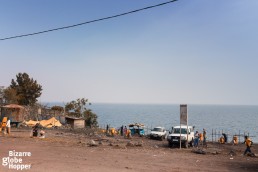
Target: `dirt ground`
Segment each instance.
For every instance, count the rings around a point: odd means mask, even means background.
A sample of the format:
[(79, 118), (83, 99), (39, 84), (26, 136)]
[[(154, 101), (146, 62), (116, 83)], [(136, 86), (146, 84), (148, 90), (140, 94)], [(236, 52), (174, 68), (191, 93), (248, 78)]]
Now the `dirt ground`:
[[(169, 148), (166, 140), (162, 141), (156, 140), (151, 140), (148, 138), (135, 136), (130, 139), (126, 139), (121, 136), (109, 137), (105, 135), (91, 131), (73, 131), (62, 129), (56, 129), (46, 130), (46, 139), (34, 138), (30, 138), (30, 129), (26, 128), (21, 129), (13, 129), (10, 136), (0, 134), (0, 153), (1, 161), (0, 171), (18, 171), (16, 170), (9, 170), (7, 166), (3, 166), (3, 158), (9, 156), (9, 151), (24, 152), (31, 152), (31, 156), (22, 156), (22, 164), (27, 164), (31, 165), (30, 169), (21, 171), (50, 172), (71, 172), (83, 171), (100, 172), (121, 172), (146, 171), (150, 172), (192, 171), (232, 171), (236, 172), (245, 171), (258, 171), (258, 157), (242, 156), (246, 146), (242, 144), (235, 146), (228, 144), (208, 143), (208, 148), (200, 148), (207, 154), (199, 154), (195, 152), (198, 149), (188, 148), (179, 149), (178, 147)], [(255, 154), (258, 154), (258, 145), (254, 145), (251, 149)], [(95, 140), (98, 146), (90, 146), (91, 140)]]

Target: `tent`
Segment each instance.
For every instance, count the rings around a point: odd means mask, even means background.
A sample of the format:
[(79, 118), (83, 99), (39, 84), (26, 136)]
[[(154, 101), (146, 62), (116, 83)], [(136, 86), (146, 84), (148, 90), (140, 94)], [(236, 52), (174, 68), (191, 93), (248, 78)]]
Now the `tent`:
[(48, 128), (54, 127), (58, 127), (62, 126), (62, 125), (58, 119), (57, 121), (57, 119), (53, 117), (48, 120), (34, 121), (30, 120), (27, 122), (24, 123), (29, 126), (34, 126), (38, 123), (40, 123), (41, 126)]

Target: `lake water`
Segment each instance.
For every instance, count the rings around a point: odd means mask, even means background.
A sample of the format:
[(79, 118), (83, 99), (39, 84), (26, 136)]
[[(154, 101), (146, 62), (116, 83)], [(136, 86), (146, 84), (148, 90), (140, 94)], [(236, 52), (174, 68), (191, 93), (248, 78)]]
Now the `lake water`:
[[(249, 133), (252, 140), (256, 143), (258, 143), (258, 106), (250, 106), (242, 105), (244, 106), (234, 105), (188, 105), (188, 124), (195, 126), (195, 130), (202, 131), (203, 127), (207, 130), (208, 140), (212, 141), (212, 130), (221, 133), (222, 131), (229, 134), (229, 139), (231, 141), (232, 135), (241, 133), (241, 135)], [(152, 128), (156, 126), (164, 126), (167, 130), (171, 130), (171, 126), (179, 125), (180, 119), (179, 117), (180, 105), (171, 105), (129, 104), (106, 104), (96, 103), (88, 107), (95, 113), (98, 115), (98, 121), (100, 126), (105, 127), (108, 123), (112, 127), (118, 128), (122, 125), (127, 125), (131, 123), (142, 123), (149, 128)], [(243, 141), (243, 137), (240, 137), (241, 141)], [(217, 134), (216, 139), (220, 136)]]

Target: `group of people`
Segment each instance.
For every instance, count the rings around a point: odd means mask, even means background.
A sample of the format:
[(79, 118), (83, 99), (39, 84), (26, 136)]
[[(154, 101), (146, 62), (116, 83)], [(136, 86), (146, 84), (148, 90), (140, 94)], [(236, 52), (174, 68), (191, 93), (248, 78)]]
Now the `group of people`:
[(120, 131), (121, 129), (120, 133), (122, 137), (123, 136), (126, 138), (131, 138), (131, 131), (129, 128), (128, 130), (126, 126), (122, 127), (124, 126), (122, 124)]
[(122, 125), (120, 128), (121, 129), (117, 129), (116, 132), (114, 128), (110, 128), (109, 125), (107, 125), (106, 130), (106, 134), (111, 134), (111, 136), (114, 136), (116, 134), (123, 136), (126, 138), (131, 138), (131, 130), (129, 129), (127, 129), (127, 127)]
[(120, 128), (119, 134), (122, 136), (124, 136), (126, 138), (131, 138), (131, 130), (129, 129), (127, 129), (127, 127), (122, 125)]
[[(197, 147), (198, 147), (199, 143), (200, 144), (207, 147), (206, 139), (207, 139), (206, 131), (207, 130), (203, 129), (203, 133), (199, 133), (198, 131), (195, 132), (194, 145), (192, 146)], [(251, 139), (249, 138), (251, 137), (245, 136), (245, 140), (244, 143), (246, 146), (246, 148), (243, 155), (246, 155), (247, 153), (252, 154), (251, 150), (251, 146), (253, 143)], [(227, 141), (228, 139), (226, 134), (224, 133), (222, 133), (222, 135), (219, 140), (220, 143), (227, 143)], [(238, 142), (238, 140), (236, 136), (233, 136), (233, 141), (232, 139), (233, 145), (236, 145)]]
[[(38, 137), (39, 135), (39, 138), (45, 138), (45, 131), (41, 129), (39, 132), (40, 126), (40, 125), (38, 122), (33, 128), (32, 126), (31, 137)], [(5, 117), (7, 118), (7, 121), (3, 120), (1, 126), (1, 128), (4, 134), (6, 134), (10, 135), (11, 133), (11, 122), (10, 118)]]
[[(219, 138), (218, 142), (222, 144), (223, 144), (228, 142), (228, 138), (226, 134), (224, 133), (221, 134), (223, 135)], [(233, 142), (234, 142), (234, 141), (233, 140)]]
[(41, 128), (39, 123), (36, 124), (36, 125), (32, 127), (31, 136), (32, 137), (38, 137), (39, 135), (39, 138), (45, 138), (45, 131)]
[(192, 146), (197, 147), (199, 146), (199, 144), (203, 146), (206, 146), (207, 147), (206, 139), (207, 139), (206, 131), (204, 128), (202, 133), (200, 133), (197, 131), (195, 132), (194, 139), (194, 145)]

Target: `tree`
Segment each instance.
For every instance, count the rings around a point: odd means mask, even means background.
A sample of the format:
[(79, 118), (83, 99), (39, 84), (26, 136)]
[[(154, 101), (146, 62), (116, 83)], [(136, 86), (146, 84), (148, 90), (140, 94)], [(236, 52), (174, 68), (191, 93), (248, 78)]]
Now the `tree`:
[(25, 105), (33, 105), (37, 102), (37, 98), (38, 98), (41, 96), (42, 86), (37, 83), (37, 81), (32, 78), (31, 79), (27, 73), (18, 73), (16, 76), (16, 81), (13, 79), (12, 78), (11, 84), (9, 88), (12, 89), (14, 89), (16, 92), (17, 100), (18, 104)]
[(2, 106), (4, 101), (4, 86), (0, 86), (0, 106)]
[(14, 89), (9, 87), (5, 89), (4, 88), (3, 94), (3, 98), (5, 102), (5, 103), (10, 104), (18, 104), (18, 99), (19, 99), (17, 95), (17, 91)]
[(61, 112), (65, 111), (63, 110), (65, 109), (61, 106), (53, 106), (52, 105), (51, 110)]
[(83, 112), (85, 113), (83, 114), (85, 119), (86, 125), (91, 127), (94, 126), (94, 127), (98, 126), (97, 115), (94, 113), (93, 113), (91, 109), (89, 109)]
[(54, 111), (54, 116), (56, 116), (56, 112), (58, 114), (60, 114), (64, 112), (64, 108), (61, 106), (55, 106), (51, 107), (51, 110)]
[[(81, 99), (77, 99), (76, 101), (72, 101), (66, 104), (65, 107), (65, 111), (66, 111), (68, 116), (80, 117), (84, 119), (85, 119), (86, 123), (87, 126), (94, 127), (98, 126), (97, 117), (97, 115), (90, 110), (92, 109), (87, 109), (86, 107), (88, 100), (83, 98)], [(90, 103), (89, 104), (90, 106)]]

